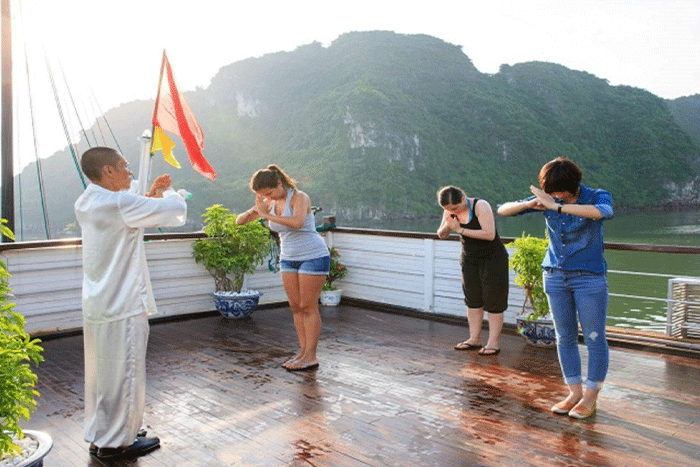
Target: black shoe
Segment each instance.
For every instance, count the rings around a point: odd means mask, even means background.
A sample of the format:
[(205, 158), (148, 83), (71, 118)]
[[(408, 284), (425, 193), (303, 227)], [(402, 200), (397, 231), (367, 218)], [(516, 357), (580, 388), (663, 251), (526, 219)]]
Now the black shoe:
[(153, 437), (149, 438), (143, 437), (137, 437), (136, 441), (131, 446), (115, 448), (98, 448), (95, 453), (96, 457), (102, 459), (128, 457), (138, 457), (158, 448), (160, 445), (160, 441), (158, 437)]
[[(90, 443), (89, 452), (91, 454), (96, 454), (98, 449), (98, 448), (94, 443)], [(147, 435), (147, 430), (143, 429), (141, 429), (137, 434), (137, 438), (142, 437), (146, 437)]]

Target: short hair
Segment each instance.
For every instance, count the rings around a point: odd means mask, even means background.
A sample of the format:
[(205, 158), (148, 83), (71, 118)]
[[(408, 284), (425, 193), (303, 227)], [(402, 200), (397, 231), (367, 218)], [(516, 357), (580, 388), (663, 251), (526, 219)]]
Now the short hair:
[(460, 188), (453, 186), (446, 186), (441, 188), (437, 191), (438, 202), (441, 206), (445, 206), (449, 204), (453, 204), (452, 205), (461, 203), (466, 197), (465, 193)]
[(115, 149), (107, 147), (93, 147), (84, 152), (81, 157), (80, 163), (81, 169), (91, 182), (97, 182), (101, 180), (102, 170), (105, 165), (109, 165), (116, 168), (118, 162), (123, 156)]
[(567, 158), (559, 157), (550, 161), (543, 166), (539, 173), (539, 184), (544, 191), (549, 194), (557, 192), (567, 192), (575, 195), (579, 189), (583, 174), (579, 166)]
[(276, 188), (281, 181), (283, 187), (287, 188), (296, 189), (295, 181), (284, 172), (281, 168), (274, 164), (272, 164), (255, 172), (251, 178), (249, 185), (252, 191), (256, 192), (262, 189)]

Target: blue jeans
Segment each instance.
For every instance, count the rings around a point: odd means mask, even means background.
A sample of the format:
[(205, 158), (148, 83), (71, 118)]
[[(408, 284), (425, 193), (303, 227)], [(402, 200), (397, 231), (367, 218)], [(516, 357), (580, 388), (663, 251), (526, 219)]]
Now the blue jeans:
[(601, 389), (607, 373), (609, 360), (609, 351), (605, 333), (608, 296), (607, 277), (603, 274), (596, 274), (579, 271), (564, 271), (557, 269), (548, 269), (543, 272), (544, 286), (554, 322), (557, 339), (557, 349), (564, 380), (567, 385), (582, 384), (581, 361), (578, 344), (578, 323), (580, 322), (585, 344), (588, 350), (588, 370), (586, 386), (595, 389)]

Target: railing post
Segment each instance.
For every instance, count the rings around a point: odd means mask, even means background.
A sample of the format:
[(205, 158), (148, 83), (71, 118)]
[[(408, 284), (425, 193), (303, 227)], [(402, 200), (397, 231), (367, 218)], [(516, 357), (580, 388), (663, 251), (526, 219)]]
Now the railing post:
[(674, 303), (673, 296), (673, 281), (668, 279), (668, 287), (667, 296), (668, 300), (667, 303), (666, 336), (672, 336), (673, 332), (672, 325), (672, 319)]
[(327, 246), (329, 249), (333, 248), (333, 232), (329, 231), (326, 231), (325, 234), (325, 242)]
[(434, 310), (434, 290), (435, 268), (434, 269), (435, 261), (435, 241), (431, 239), (424, 239), (424, 311), (432, 313)]

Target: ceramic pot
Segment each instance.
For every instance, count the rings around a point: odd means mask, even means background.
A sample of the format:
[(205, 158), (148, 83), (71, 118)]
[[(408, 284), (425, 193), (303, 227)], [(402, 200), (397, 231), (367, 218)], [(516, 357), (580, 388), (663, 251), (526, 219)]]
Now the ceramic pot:
[(525, 316), (517, 316), (516, 320), (518, 332), (523, 336), (528, 344), (534, 346), (548, 348), (556, 346), (556, 336), (552, 319), (544, 318), (532, 320), (527, 320)]
[(231, 292), (214, 292), (213, 297), (217, 309), (225, 318), (239, 319), (249, 317), (257, 307), (259, 302), (259, 297), (263, 294), (253, 290), (247, 290), (239, 293)]
[(19, 463), (15, 463), (14, 458), (9, 458), (0, 462), (0, 467), (8, 466), (19, 467), (42, 467), (44, 458), (50, 451), (53, 445), (53, 441), (50, 435), (45, 432), (33, 430), (23, 430), (25, 438), (34, 440), (37, 444), (32, 452), (27, 451), (28, 456)]
[(342, 290), (337, 289), (335, 290), (329, 290), (321, 291), (320, 300), (321, 304), (325, 306), (338, 306), (341, 300)]

